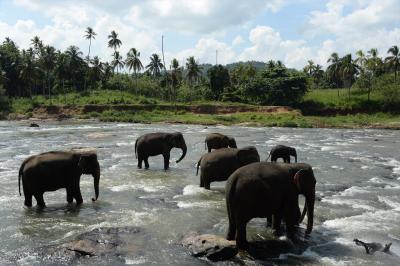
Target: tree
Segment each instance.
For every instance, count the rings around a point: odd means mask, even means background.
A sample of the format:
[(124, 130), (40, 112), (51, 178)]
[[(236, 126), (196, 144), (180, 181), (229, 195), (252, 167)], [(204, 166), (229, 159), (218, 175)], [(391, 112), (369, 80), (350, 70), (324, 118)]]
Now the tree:
[(329, 77), (335, 84), (338, 90), (337, 91), (339, 97), (339, 87), (340, 79), (341, 63), (340, 59), (337, 53), (335, 52), (333, 53), (332, 53), (330, 57), (327, 61), (328, 63), (332, 63), (327, 67), (327, 73)]
[(118, 35), (114, 30), (112, 31), (111, 32), (109, 36), (108, 34), (108, 39), (109, 39), (108, 43), (108, 47), (113, 48), (115, 53), (117, 48), (119, 48), (122, 44), (121, 40), (118, 39)]
[(160, 75), (161, 71), (162, 68), (164, 67), (162, 63), (161, 64), (161, 60), (157, 54), (152, 54), (152, 56), (150, 58), (150, 62), (146, 67), (147, 70), (151, 73), (153, 77), (156, 77)]
[(95, 39), (96, 34), (91, 27), (87, 27), (87, 29), (86, 29), (84, 37), (89, 40), (89, 45), (87, 59), (88, 63), (90, 61), (90, 57), (91, 43), (92, 39)]
[(227, 69), (221, 65), (216, 65), (209, 69), (207, 72), (209, 79), (210, 88), (213, 94), (214, 100), (221, 100), (224, 89), (230, 85), (230, 78), (229, 73)]
[(189, 81), (190, 85), (193, 85), (193, 82), (197, 82), (201, 74), (201, 68), (192, 55), (191, 57), (187, 58), (186, 66), (187, 72), (186, 76)]
[[(118, 51), (115, 51), (113, 55), (113, 60), (111, 64), (113, 68), (113, 70), (117, 69), (117, 77), (118, 75), (119, 69), (122, 69), (124, 66), (124, 62), (121, 55), (120, 55)], [(120, 86), (120, 82), (118, 82), (121, 92), (121, 98), (122, 96), (122, 90)]]
[(348, 87), (348, 96), (350, 100), (350, 92), (351, 84), (354, 78), (354, 76), (358, 71), (358, 67), (354, 62), (351, 54), (347, 54), (342, 58), (340, 59), (341, 65), (340, 71), (343, 79), (344, 85)]
[(103, 64), (100, 60), (98, 56), (96, 56), (91, 60), (90, 77), (91, 82), (96, 82), (100, 80), (101, 80), (102, 75), (103, 71)]
[(395, 81), (396, 83), (397, 75), (397, 71), (400, 65), (400, 54), (398, 46), (394, 45), (386, 52), (392, 55), (385, 58), (385, 62), (387, 63), (393, 68), (395, 76)]
[(69, 58), (67, 54), (65, 53), (59, 53), (57, 57), (57, 60), (55, 69), (54, 69), (56, 77), (57, 77), (60, 82), (61, 80), (62, 91), (64, 94), (64, 101), (66, 104), (66, 99), (65, 82), (68, 78), (69, 72), (68, 70), (69, 66)]
[(136, 90), (138, 89), (137, 80), (137, 72), (141, 71), (144, 68), (140, 60), (140, 52), (138, 52), (135, 48), (131, 48), (127, 55), (126, 61), (125, 62), (127, 66), (129, 71), (131, 71), (133, 68), (134, 73), (136, 86)]
[(65, 52), (68, 57), (68, 69), (70, 77), (71, 77), (72, 83), (77, 90), (78, 87), (78, 81), (81, 81), (84, 72), (81, 71), (84, 62), (82, 58), (83, 53), (81, 52), (77, 46), (72, 45), (67, 48), (66, 52)]
[(51, 86), (50, 75), (53, 70), (55, 66), (56, 60), (56, 52), (54, 47), (47, 45), (43, 49), (41, 57), (43, 68), (45, 69), (46, 75), (47, 84), (48, 90), (48, 95), (51, 100)]
[(312, 60), (308, 60), (308, 64), (304, 67), (304, 72), (308, 74), (311, 77), (312, 76), (315, 69), (315, 64)]

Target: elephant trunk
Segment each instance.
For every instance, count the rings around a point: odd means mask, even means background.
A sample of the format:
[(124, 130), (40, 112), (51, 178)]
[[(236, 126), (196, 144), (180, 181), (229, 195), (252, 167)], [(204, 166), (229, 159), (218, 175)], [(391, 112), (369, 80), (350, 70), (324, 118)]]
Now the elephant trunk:
[(177, 163), (179, 163), (185, 156), (187, 151), (187, 147), (186, 144), (183, 144), (183, 146), (181, 148), (183, 152), (181, 156), (176, 162)]
[(92, 201), (96, 201), (98, 199), (99, 193), (99, 188), (100, 172), (100, 168), (99, 165), (96, 171), (93, 175), (94, 179), (94, 186), (95, 194), (95, 198), (92, 198)]
[(297, 163), (297, 153), (295, 149), (293, 149), (293, 155), (295, 158), (295, 163)]
[(307, 209), (307, 225), (306, 234), (310, 234), (312, 232), (313, 226), (314, 207), (315, 199), (315, 190), (314, 193), (312, 193), (306, 197), (306, 204), (305, 202)]

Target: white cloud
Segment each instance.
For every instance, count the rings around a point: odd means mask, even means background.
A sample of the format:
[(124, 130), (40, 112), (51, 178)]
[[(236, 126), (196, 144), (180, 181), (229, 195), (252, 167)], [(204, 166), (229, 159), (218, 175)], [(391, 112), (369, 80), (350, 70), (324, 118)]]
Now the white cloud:
[(226, 64), (235, 61), (236, 57), (235, 53), (232, 47), (225, 43), (216, 40), (212, 38), (202, 38), (196, 43), (195, 47), (184, 50), (175, 54), (168, 53), (166, 58), (170, 61), (166, 62), (167, 66), (172, 58), (177, 58), (181, 63), (190, 56), (194, 56), (198, 61), (200, 63), (209, 63), (214, 64), (216, 60), (216, 52), (218, 49), (218, 64)]
[(232, 42), (232, 46), (237, 46), (242, 45), (245, 41), (242, 36), (239, 35), (235, 37)]
[(313, 11), (308, 21), (306, 33), (312, 36), (323, 36), (330, 35), (330, 38), (335, 40), (336, 47), (340, 49), (339, 52), (345, 53), (354, 52), (359, 49), (363, 49), (378, 48), (381, 52), (385, 52), (391, 46), (400, 42), (400, 36), (398, 33), (400, 30), (400, 9), (399, 2), (395, 0), (360, 0), (356, 1), (344, 0), (330, 0), (326, 5), (326, 10), (322, 11)]

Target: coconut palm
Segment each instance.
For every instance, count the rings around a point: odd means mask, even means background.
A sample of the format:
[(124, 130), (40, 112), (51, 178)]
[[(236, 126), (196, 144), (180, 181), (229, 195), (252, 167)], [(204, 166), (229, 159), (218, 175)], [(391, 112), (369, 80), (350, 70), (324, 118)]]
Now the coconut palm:
[(304, 68), (303, 71), (309, 75), (310, 77), (312, 76), (315, 69), (315, 64), (312, 60), (308, 60), (307, 64)]
[(68, 57), (68, 70), (70, 74), (74, 87), (76, 88), (76, 84), (77, 78), (79, 74), (80, 68), (84, 62), (82, 58), (83, 53), (81, 52), (77, 46), (72, 45), (67, 48), (66, 52), (65, 52)]
[[(113, 55), (113, 60), (111, 64), (112, 66), (114, 71), (117, 70), (117, 77), (118, 75), (119, 69), (121, 69), (123, 68), (125, 63), (124, 62), (122, 57), (118, 51), (115, 51)], [(121, 99), (122, 97), (122, 90), (119, 82), (118, 80), (118, 84), (120, 91), (121, 89)]]
[(333, 53), (332, 53), (330, 57), (327, 61), (328, 63), (332, 63), (327, 67), (327, 72), (330, 78), (330, 79), (334, 81), (338, 89), (337, 92), (339, 97), (339, 84), (340, 76), (341, 62), (339, 57), (337, 53), (335, 52)]
[(125, 62), (127, 66), (129, 71), (133, 70), (134, 72), (136, 87), (137, 90), (137, 72), (141, 71), (144, 68), (140, 60), (140, 52), (138, 52), (135, 48), (131, 48), (129, 52), (127, 53), (127, 57)]
[(350, 93), (351, 83), (354, 77), (354, 76), (358, 71), (358, 66), (354, 62), (351, 54), (347, 54), (342, 58), (340, 59), (341, 63), (341, 67), (340, 70), (344, 83), (344, 85), (348, 87), (348, 95), (350, 99)]
[(35, 54), (36, 57), (39, 57), (40, 55), (40, 53), (43, 48), (43, 43), (38, 36), (34, 36), (31, 40), (31, 44), (33, 47)]
[(157, 54), (152, 54), (152, 56), (150, 58), (150, 62), (146, 67), (147, 70), (151, 73), (153, 77), (156, 77), (160, 75), (161, 70), (164, 66), (161, 62), (161, 60)]
[(25, 51), (24, 49), (22, 52), (22, 62), (20, 66), (20, 71), (19, 75), (20, 77), (28, 87), (29, 89), (29, 96), (32, 97), (32, 84), (36, 77), (38, 72), (38, 68), (35, 63), (34, 60), (34, 53), (33, 49), (29, 48), (29, 49)]
[(89, 45), (87, 59), (89, 63), (90, 60), (91, 43), (92, 39), (95, 39), (96, 34), (91, 27), (87, 27), (87, 29), (86, 29), (84, 37), (89, 40)]
[(114, 30), (112, 31), (111, 32), (109, 36), (108, 34), (108, 39), (109, 39), (108, 43), (108, 47), (113, 48), (115, 53), (117, 48), (119, 48), (122, 44), (121, 40), (118, 39), (118, 35)]
[(48, 95), (50, 99), (51, 97), (51, 93), (50, 74), (53, 69), (54, 69), (56, 61), (56, 52), (54, 47), (47, 45), (43, 48), (41, 56), (42, 65), (46, 73), (46, 78), (48, 90)]
[(66, 97), (65, 84), (65, 80), (68, 79), (69, 71), (68, 72), (69, 59), (68, 55), (65, 53), (59, 53), (57, 57), (57, 61), (56, 66), (54, 70), (57, 77), (61, 82), (62, 88), (62, 90), (64, 94), (64, 101), (66, 104)]
[(186, 76), (189, 81), (190, 84), (192, 85), (195, 80), (196, 82), (199, 78), (201, 74), (201, 68), (192, 55), (191, 57), (187, 58), (186, 66), (187, 72)]
[(315, 84), (319, 85), (320, 82), (323, 77), (324, 73), (323, 69), (322, 71), (322, 66), (318, 64), (314, 66), (314, 69), (312, 75)]
[(98, 56), (95, 56), (91, 61), (91, 76), (94, 82), (100, 80), (103, 70), (103, 64)]
[(385, 58), (385, 62), (389, 64), (394, 70), (395, 76), (395, 81), (396, 83), (397, 75), (397, 71), (400, 65), (400, 54), (398, 46), (394, 45), (386, 52), (392, 55)]
[(362, 50), (358, 50), (356, 53), (357, 57), (354, 62), (358, 65), (362, 73), (364, 71), (366, 62), (367, 62), (367, 58), (363, 51)]

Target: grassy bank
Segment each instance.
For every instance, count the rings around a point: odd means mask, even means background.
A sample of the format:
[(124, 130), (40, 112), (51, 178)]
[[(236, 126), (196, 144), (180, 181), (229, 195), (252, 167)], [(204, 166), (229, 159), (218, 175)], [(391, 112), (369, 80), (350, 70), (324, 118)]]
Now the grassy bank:
[[(302, 115), (297, 111), (274, 112), (258, 111), (250, 111), (260, 106), (233, 103), (209, 102), (174, 103), (138, 96), (132, 94), (106, 90), (78, 94), (74, 93), (54, 96), (51, 100), (41, 96), (37, 96), (32, 99), (22, 98), (12, 100), (12, 113), (18, 114), (24, 118), (36, 117), (41, 118), (58, 118), (56, 116), (80, 118), (84, 119), (93, 118), (103, 121), (122, 122), (153, 123), (158, 122), (181, 123), (212, 125), (218, 124), (229, 125), (239, 124), (253, 126), (303, 127), (356, 128), (400, 128), (400, 115), (396, 114), (377, 112), (360, 114), (334, 115)], [(360, 108), (367, 100), (366, 95), (354, 90), (348, 100), (348, 90), (341, 89), (337, 97), (337, 90), (320, 90), (310, 91), (305, 98), (305, 103), (310, 102), (316, 105), (340, 110), (344, 108)], [(241, 110), (230, 113), (207, 113), (208, 108), (203, 108), (201, 113), (191, 112), (189, 107), (193, 108), (206, 107), (218, 107), (218, 110), (234, 106), (233, 110)], [(371, 94), (371, 103), (380, 104), (382, 100), (378, 94)], [(63, 107), (54, 115), (50, 110), (49, 106), (56, 106)], [(42, 113), (38, 116), (39, 108)], [(142, 106), (148, 106), (144, 110)]]

